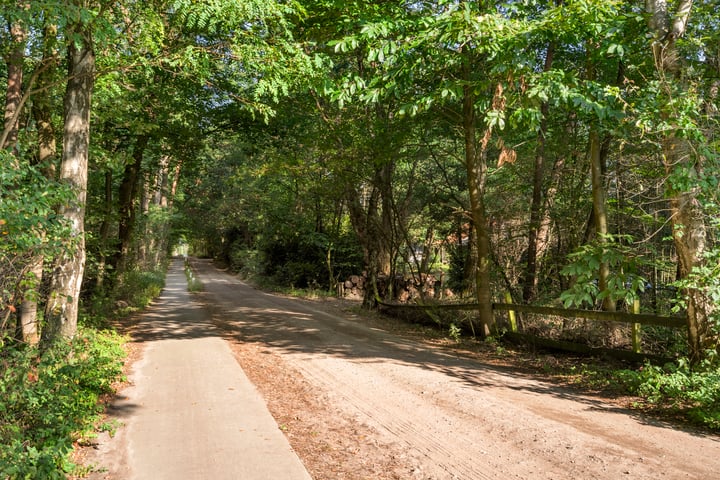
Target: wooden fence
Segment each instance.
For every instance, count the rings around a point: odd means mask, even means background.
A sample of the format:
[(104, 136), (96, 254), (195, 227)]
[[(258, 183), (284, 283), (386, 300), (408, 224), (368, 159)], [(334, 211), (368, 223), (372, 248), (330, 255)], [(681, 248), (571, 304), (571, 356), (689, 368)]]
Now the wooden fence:
[[(508, 311), (510, 331), (509, 336), (513, 339), (531, 343), (535, 345), (561, 349), (581, 353), (607, 353), (617, 357), (633, 360), (650, 357), (641, 353), (641, 325), (654, 325), (672, 328), (684, 328), (686, 324), (684, 317), (674, 316), (664, 316), (639, 313), (640, 307), (639, 301), (634, 302), (633, 309), (635, 313), (580, 310), (555, 307), (515, 304), (509, 302), (505, 303), (492, 303), (493, 311)], [(561, 317), (566, 318), (579, 318), (598, 321), (628, 323), (632, 325), (632, 351), (630, 355), (625, 355), (622, 350), (600, 349), (568, 342), (562, 342), (519, 333), (515, 314), (518, 312)], [(466, 304), (435, 304), (425, 305), (415, 304), (411, 305), (380, 302), (382, 307), (426, 311), (476, 310), (480, 307), (478, 303)], [(656, 360), (668, 360), (658, 356)]]

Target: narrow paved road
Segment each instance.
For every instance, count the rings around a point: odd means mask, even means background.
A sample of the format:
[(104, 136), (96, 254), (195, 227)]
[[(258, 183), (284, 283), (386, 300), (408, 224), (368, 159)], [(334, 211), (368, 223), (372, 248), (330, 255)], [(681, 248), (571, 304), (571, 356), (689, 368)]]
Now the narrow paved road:
[(169, 271), (161, 298), (141, 317), (133, 338), (143, 345), (142, 357), (134, 366), (130, 379), (132, 386), (123, 390), (110, 407), (109, 413), (123, 423), (114, 439), (104, 437), (91, 461), (102, 466), (104, 471), (94, 473), (90, 479), (143, 480), (307, 480), (311, 478), (268, 411), (264, 401), (237, 363), (227, 343), (212, 324), (208, 312), (188, 294), (182, 260), (175, 260)]
[(647, 479), (712, 479), (720, 476), (720, 445), (717, 437), (679, 430), (621, 409), (602, 399), (577, 393), (527, 375), (462, 358), (369, 327), (349, 316), (313, 303), (271, 295), (254, 290), (232, 276), (218, 270), (204, 260), (194, 262), (206, 289), (205, 298), (214, 319), (237, 342), (251, 342), (281, 359), (288, 368), (300, 373), (329, 407), (372, 428), (377, 437), (369, 440), (407, 453), (406, 461), (413, 463), (412, 478), (435, 479)]

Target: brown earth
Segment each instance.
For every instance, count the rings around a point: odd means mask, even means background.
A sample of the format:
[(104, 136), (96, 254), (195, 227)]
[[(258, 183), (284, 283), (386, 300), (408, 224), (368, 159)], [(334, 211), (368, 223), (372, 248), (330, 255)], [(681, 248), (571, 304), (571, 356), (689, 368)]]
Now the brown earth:
[(626, 408), (630, 399), (579, 390), (539, 374), (538, 366), (554, 366), (560, 360), (552, 356), (534, 356), (499, 350), (496, 345), (470, 341), (460, 344), (439, 337), (428, 330), (360, 312), (355, 303), (301, 300), (261, 293), (205, 262), (194, 263), (206, 291), (196, 296), (212, 313), (213, 322), (224, 334), (244, 371), (265, 398), (270, 411), (314, 479), (560, 479), (703, 479), (716, 478), (720, 467), (720, 447), (717, 436), (684, 429)]

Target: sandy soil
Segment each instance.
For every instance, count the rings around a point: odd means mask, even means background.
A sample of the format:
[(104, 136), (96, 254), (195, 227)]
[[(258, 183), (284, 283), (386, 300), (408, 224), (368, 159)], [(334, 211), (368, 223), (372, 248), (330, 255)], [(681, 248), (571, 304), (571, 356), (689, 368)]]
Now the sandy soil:
[(202, 261), (195, 264), (206, 291), (198, 296), (211, 312), (214, 323), (223, 331), (243, 369), (267, 401), (270, 410), (314, 479), (619, 479), (716, 479), (720, 468), (720, 445), (716, 436), (680, 429), (623, 408), (616, 399), (582, 393), (536, 376), (521, 365), (499, 365), (490, 354), (465, 354), (436, 342), (422, 341), (406, 329), (340, 308), (334, 304), (285, 298), (259, 292)]

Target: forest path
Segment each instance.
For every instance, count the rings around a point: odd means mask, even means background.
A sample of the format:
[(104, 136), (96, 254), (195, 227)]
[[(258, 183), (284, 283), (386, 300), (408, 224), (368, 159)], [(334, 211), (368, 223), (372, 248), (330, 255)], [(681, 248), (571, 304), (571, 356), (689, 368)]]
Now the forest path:
[(205, 287), (203, 297), (215, 324), (223, 331), (244, 370), (259, 389), (281, 427), (314, 479), (530, 479), (716, 479), (720, 468), (720, 445), (718, 437), (682, 430), (617, 407), (618, 403), (565, 388), (515, 369), (490, 365), (386, 331), (382, 322), (373, 322), (323, 303), (283, 297), (260, 292), (203, 260), (192, 263)]
[(338, 309), (332, 305), (260, 292), (204, 260), (191, 260), (205, 291), (200, 294), (188, 295), (180, 263), (173, 264), (163, 296), (133, 329), (133, 341), (142, 347), (143, 358), (134, 364), (133, 386), (123, 391), (110, 412), (125, 423), (114, 438), (100, 440), (95, 462), (109, 468), (106, 474), (92, 474), (91, 479), (308, 479), (295, 451), (314, 480), (579, 479), (711, 479), (720, 473), (719, 437), (680, 429), (620, 408), (610, 399), (580, 393), (529, 374), (523, 369), (497, 366), (387, 331), (384, 323)]
[(92, 479), (143, 480), (266, 480), (270, 479), (311, 480), (309, 475), (268, 411), (263, 399), (239, 366), (227, 343), (210, 321), (207, 311), (188, 294), (182, 260), (176, 259), (169, 270), (165, 288), (160, 297), (141, 317), (133, 332), (133, 341), (142, 344), (141, 358), (134, 364), (129, 387), (123, 390), (109, 408), (109, 414), (123, 423), (114, 437), (101, 436), (96, 453), (89, 459), (105, 470), (90, 474)]

